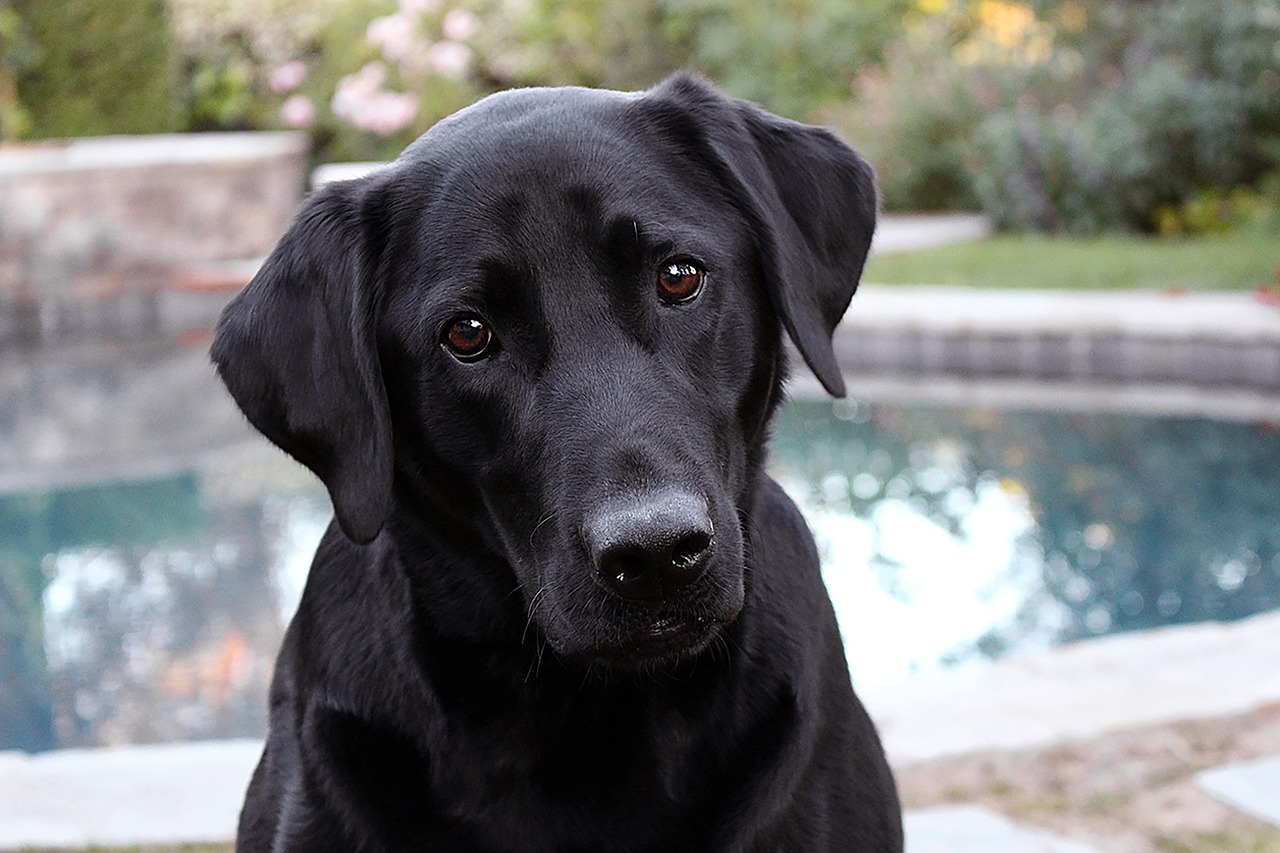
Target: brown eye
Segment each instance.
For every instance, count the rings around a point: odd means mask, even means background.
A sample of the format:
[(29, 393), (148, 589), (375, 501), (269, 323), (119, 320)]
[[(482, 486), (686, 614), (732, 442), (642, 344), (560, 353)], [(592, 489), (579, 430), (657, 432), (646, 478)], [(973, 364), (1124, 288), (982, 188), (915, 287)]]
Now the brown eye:
[(695, 262), (687, 260), (668, 261), (657, 274), (657, 289), (660, 299), (667, 304), (677, 304), (691, 301), (699, 295), (705, 280), (705, 270)]
[(486, 355), (492, 343), (492, 334), (483, 321), (473, 316), (465, 316), (454, 319), (446, 329), (442, 338), (442, 343), (456, 359), (463, 361), (474, 361)]

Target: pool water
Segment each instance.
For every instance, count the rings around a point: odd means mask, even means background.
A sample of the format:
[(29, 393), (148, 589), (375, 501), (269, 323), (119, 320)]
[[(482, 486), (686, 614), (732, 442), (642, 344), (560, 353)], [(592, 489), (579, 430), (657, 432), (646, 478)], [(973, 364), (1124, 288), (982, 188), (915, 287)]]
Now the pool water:
[[(778, 419), (770, 469), (805, 511), (819, 544), (856, 684), (901, 680), (923, 670), (982, 661), (1091, 636), (1177, 623), (1238, 618), (1280, 606), (1280, 436), (1275, 425), (1129, 416), (934, 408), (803, 399), (790, 402)], [(66, 746), (261, 735), (265, 728), (266, 692), (276, 649), (330, 511), (325, 493), (306, 472), (240, 426), (221, 445), (139, 480), (118, 474), (48, 489), (9, 488), (0, 501), (0, 749)]]
[(825, 557), (825, 575), (841, 624), (855, 681), (893, 680), (922, 669), (984, 659), (1099, 635), (1180, 623), (1235, 619), (1280, 606), (1280, 431), (1276, 425), (1117, 415), (903, 407), (844, 401), (792, 402), (779, 418), (773, 460), (776, 475), (806, 512)]

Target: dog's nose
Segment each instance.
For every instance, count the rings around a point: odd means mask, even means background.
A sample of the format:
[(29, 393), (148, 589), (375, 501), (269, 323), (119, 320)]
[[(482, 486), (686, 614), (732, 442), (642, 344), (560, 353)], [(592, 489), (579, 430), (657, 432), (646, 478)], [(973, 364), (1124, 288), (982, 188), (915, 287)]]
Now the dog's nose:
[(704, 499), (686, 492), (672, 490), (612, 501), (590, 516), (584, 526), (584, 537), (598, 573), (611, 589), (624, 598), (635, 600), (656, 600), (671, 596), (698, 578), (705, 570), (713, 549), (713, 528)]

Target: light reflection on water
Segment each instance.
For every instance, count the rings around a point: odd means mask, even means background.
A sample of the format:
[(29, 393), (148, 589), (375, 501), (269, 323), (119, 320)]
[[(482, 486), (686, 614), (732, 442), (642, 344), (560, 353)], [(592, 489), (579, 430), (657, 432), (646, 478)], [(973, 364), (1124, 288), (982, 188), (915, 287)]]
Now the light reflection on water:
[[(62, 545), (40, 560), (46, 580), (42, 607), (43, 647), (48, 676), (45, 690), (52, 714), (28, 708), (28, 744), (9, 731), (9, 746), (38, 747), (38, 735), (61, 746), (261, 735), (265, 725), (266, 688), (285, 622), (297, 603), (308, 562), (330, 513), (323, 491), (302, 470), (269, 448), (254, 445), (212, 455), (200, 469), (138, 483), (80, 487), (52, 493), (72, 497), (81, 518), (95, 519), (87, 529), (56, 531), (69, 514), (54, 506), (32, 525), (51, 528)], [(40, 698), (39, 673), (27, 668), (25, 686), (32, 699)]]
[(1134, 416), (934, 409), (847, 402), (794, 401), (781, 415), (775, 442), (774, 471), (805, 512), (818, 540), (855, 680), (859, 683), (899, 679), (914, 671), (1036, 649), (1089, 636), (1177, 623), (1237, 618), (1280, 606), (1280, 436), (1275, 425)]
[[(1036, 649), (1085, 636), (1179, 622), (1234, 618), (1280, 606), (1280, 536), (1275, 496), (1280, 494), (1280, 438), (1270, 426), (1121, 416), (957, 410), (802, 400), (791, 402), (779, 417), (770, 469), (802, 506), (817, 537), (855, 679), (860, 684), (896, 680), (916, 671)], [(265, 724), (266, 691), (274, 655), (329, 512), (324, 492), (303, 470), (246, 434), (186, 470), (144, 481), (0, 494), (1, 604), (38, 622), (39, 650), (11, 645), (0, 660), (0, 749), (261, 735)]]

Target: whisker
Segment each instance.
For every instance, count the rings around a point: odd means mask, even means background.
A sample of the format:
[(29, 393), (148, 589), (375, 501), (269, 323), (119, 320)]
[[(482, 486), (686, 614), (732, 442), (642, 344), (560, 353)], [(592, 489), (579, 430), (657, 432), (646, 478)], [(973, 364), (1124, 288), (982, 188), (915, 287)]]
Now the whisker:
[(521, 645), (525, 643), (530, 628), (533, 624), (537, 608), (541, 598), (549, 591), (549, 585), (543, 585), (530, 600), (527, 609), (527, 619), (521, 637)]
[(535, 525), (530, 534), (529, 539), (529, 543), (531, 547), (534, 546), (534, 540), (540, 528), (555, 517), (555, 511), (548, 511)]

